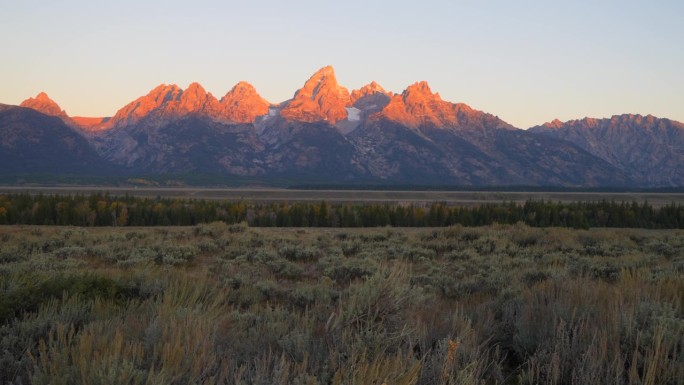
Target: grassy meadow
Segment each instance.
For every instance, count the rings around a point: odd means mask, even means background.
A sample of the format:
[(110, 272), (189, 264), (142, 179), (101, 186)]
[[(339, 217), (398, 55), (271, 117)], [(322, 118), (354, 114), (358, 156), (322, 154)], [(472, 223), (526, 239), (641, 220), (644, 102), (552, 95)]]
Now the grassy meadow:
[(530, 228), (522, 224), (479, 227), (327, 229), (250, 228), (246, 225), (217, 222), (190, 227), (98, 228), (43, 226), (0, 226), (0, 383), (7, 384), (556, 384), (684, 384), (684, 230)]

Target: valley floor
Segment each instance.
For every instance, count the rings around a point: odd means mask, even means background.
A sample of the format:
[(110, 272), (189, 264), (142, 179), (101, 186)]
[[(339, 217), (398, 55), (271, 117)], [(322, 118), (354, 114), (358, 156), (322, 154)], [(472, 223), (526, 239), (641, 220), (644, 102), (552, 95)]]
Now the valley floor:
[(244, 224), (211, 223), (192, 227), (98, 228), (31, 226), (0, 226), (0, 383), (62, 384), (99, 383), (153, 384), (506, 384), (684, 384), (684, 230), (530, 228), (523, 225), (477, 227), (326, 229), (250, 228)]
[(281, 202), (316, 202), (325, 201), (331, 203), (388, 203), (429, 204), (435, 202), (444, 202), (450, 205), (476, 205), (486, 203), (514, 202), (523, 203), (529, 200), (542, 200), (556, 202), (590, 202), (607, 201), (648, 203), (654, 207), (659, 207), (672, 203), (684, 203), (684, 192), (546, 192), (500, 191), (415, 191), (393, 190), (306, 190), (275, 188), (212, 188), (190, 187), (112, 187), (90, 186), (0, 186), (0, 194), (13, 194), (25, 192), (32, 194), (61, 195), (109, 193), (118, 196), (187, 198), (202, 199), (241, 200), (260, 203)]

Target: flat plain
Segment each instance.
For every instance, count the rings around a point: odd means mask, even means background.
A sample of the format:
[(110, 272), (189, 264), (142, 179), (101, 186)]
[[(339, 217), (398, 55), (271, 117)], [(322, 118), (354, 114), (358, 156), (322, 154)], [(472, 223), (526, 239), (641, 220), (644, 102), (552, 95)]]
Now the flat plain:
[(642, 202), (646, 201), (654, 207), (658, 207), (672, 203), (684, 203), (684, 193), (670, 192), (663, 193), (651, 192), (530, 192), (508, 191), (430, 191), (378, 190), (312, 190), (265, 188), (243, 188), (147, 187), (53, 186), (0, 186), (0, 193), (58, 194), (62, 195), (77, 194), (109, 193), (113, 195), (126, 195), (141, 197), (168, 197), (208, 199), (242, 200), (260, 203), (283, 202), (314, 202), (326, 201), (332, 203), (348, 203), (430, 204), (434, 202), (443, 202), (449, 205), (476, 205), (486, 203), (514, 202), (523, 203), (528, 200), (541, 200), (557, 202), (597, 202), (602, 200), (621, 202)]

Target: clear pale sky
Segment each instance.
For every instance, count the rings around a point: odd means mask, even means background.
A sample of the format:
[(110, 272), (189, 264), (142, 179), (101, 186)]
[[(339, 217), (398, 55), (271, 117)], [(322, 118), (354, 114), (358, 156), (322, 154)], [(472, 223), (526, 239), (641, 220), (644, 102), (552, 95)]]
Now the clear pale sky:
[(183, 88), (195, 80), (219, 98), (241, 79), (253, 83), (262, 96), (275, 104), (289, 98), (313, 72), (325, 65), (334, 65), (339, 82), (351, 90), (375, 80), (389, 91), (400, 92), (413, 81), (426, 80), (445, 100), (460, 102), (496, 115), (518, 127), (525, 128), (557, 118), (564, 120), (627, 113), (649, 114), (684, 121), (684, 0), (618, 1), (459, 1), (413, 0), (379, 1), (273, 0), (229, 1), (64, 1), (0, 0), (0, 35), (3, 41), (0, 62), (0, 103), (15, 104), (44, 90), (71, 115), (108, 116), (161, 83), (174, 83)]

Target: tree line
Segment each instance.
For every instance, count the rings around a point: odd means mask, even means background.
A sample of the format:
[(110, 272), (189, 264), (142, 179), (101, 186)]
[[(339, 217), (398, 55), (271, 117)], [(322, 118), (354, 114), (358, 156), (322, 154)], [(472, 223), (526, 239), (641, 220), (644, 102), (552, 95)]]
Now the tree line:
[(476, 206), (451, 206), (439, 201), (428, 205), (404, 204), (349, 204), (322, 202), (312, 203), (256, 203), (245, 201), (229, 201), (174, 198), (145, 198), (129, 196), (116, 196), (100, 193), (89, 195), (33, 195), (23, 193), (0, 195), (0, 224), (92, 226), (186, 226), (217, 221), (222, 221), (231, 224), (244, 222), (254, 227), (373, 227), (382, 226), (405, 227), (433, 227), (457, 225), (470, 226), (523, 223), (536, 227), (565, 227), (578, 228), (601, 227), (684, 228), (684, 206), (675, 202), (657, 208), (648, 203), (607, 201), (587, 202), (560, 202), (528, 200), (523, 205), (513, 202), (480, 204)]

